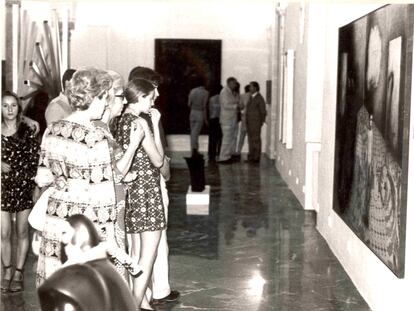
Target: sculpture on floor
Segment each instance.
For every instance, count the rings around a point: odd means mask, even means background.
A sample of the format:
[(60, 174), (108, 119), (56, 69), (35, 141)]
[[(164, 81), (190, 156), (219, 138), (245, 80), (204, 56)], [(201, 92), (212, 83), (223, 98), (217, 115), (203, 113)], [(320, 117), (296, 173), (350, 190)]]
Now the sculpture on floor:
[(204, 161), (204, 159), (202, 155), (197, 153), (192, 155), (192, 157), (184, 157), (187, 163), (188, 167), (190, 171), (191, 186), (191, 190), (194, 192), (200, 192), (204, 191), (205, 187)]

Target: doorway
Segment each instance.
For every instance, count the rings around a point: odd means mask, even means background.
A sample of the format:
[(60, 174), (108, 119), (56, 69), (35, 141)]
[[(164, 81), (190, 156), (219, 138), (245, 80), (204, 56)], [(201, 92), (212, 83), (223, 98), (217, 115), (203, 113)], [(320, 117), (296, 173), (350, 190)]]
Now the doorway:
[[(221, 51), (222, 45), (221, 40), (204, 40), (182, 39), (155, 39), (155, 70), (163, 76), (163, 82), (159, 87), (160, 94), (157, 105), (162, 115), (162, 123), (165, 130), (166, 134), (190, 134), (188, 99), (188, 95), (191, 89), (196, 86), (196, 81), (201, 78), (204, 82), (206, 88), (211, 95), (216, 86), (221, 83)], [(206, 134), (207, 130), (203, 127), (202, 134)]]

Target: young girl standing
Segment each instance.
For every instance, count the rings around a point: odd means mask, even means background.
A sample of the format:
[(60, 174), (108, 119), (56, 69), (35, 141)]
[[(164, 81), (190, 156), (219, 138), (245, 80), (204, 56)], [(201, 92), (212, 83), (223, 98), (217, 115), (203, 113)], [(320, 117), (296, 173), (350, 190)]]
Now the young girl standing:
[[(152, 310), (149, 302), (145, 297), (145, 292), (151, 275), (162, 230), (166, 228), (166, 224), (160, 186), (160, 173), (159, 168), (163, 165), (164, 155), (159, 133), (158, 123), (160, 119), (160, 113), (153, 107), (156, 94), (155, 86), (146, 80), (140, 79), (135, 79), (129, 82), (124, 92), (128, 105), (118, 124), (115, 136), (119, 144), (124, 148), (128, 147), (130, 128), (137, 120), (144, 130), (145, 135), (141, 145), (136, 152), (129, 173), (136, 178), (132, 181), (127, 183), (129, 192), (128, 203), (125, 222), (127, 234), (130, 234), (132, 243), (132, 256), (139, 259), (139, 265), (143, 268), (143, 273), (140, 277), (133, 280), (133, 293), (142, 310)], [(150, 123), (142, 118), (142, 114), (150, 114)], [(140, 242), (140, 253), (136, 255), (136, 249)]]

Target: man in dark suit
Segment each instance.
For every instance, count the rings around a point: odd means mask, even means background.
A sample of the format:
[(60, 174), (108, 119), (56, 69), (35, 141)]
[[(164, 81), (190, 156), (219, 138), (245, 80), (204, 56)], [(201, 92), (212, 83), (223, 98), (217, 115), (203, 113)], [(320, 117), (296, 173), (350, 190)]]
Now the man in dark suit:
[(246, 128), (247, 132), (249, 149), (248, 158), (248, 162), (256, 163), (260, 163), (261, 149), (261, 127), (265, 121), (266, 115), (266, 108), (265, 101), (263, 97), (260, 93), (260, 88), (259, 84), (255, 81), (250, 82), (250, 90), (251, 98), (247, 105), (246, 110)]

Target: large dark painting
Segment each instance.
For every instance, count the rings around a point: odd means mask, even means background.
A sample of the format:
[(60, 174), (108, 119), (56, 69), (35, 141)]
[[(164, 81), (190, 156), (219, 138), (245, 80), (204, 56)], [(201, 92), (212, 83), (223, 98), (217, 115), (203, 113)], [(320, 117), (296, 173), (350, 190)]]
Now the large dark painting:
[[(157, 104), (160, 109), (163, 116), (162, 120), (164, 128), (167, 134), (190, 134), (188, 99), (188, 95), (191, 89), (198, 86), (200, 80), (213, 96), (221, 80), (221, 40), (168, 39), (155, 39), (155, 70), (163, 76), (164, 80), (160, 87), (160, 96)], [(204, 127), (202, 134), (207, 133)]]
[(414, 5), (387, 5), (339, 29), (338, 74), (335, 160), (334, 187), (334, 209), (362, 241), (400, 278), (404, 275), (406, 207), (409, 130), (409, 121), (411, 94)]

